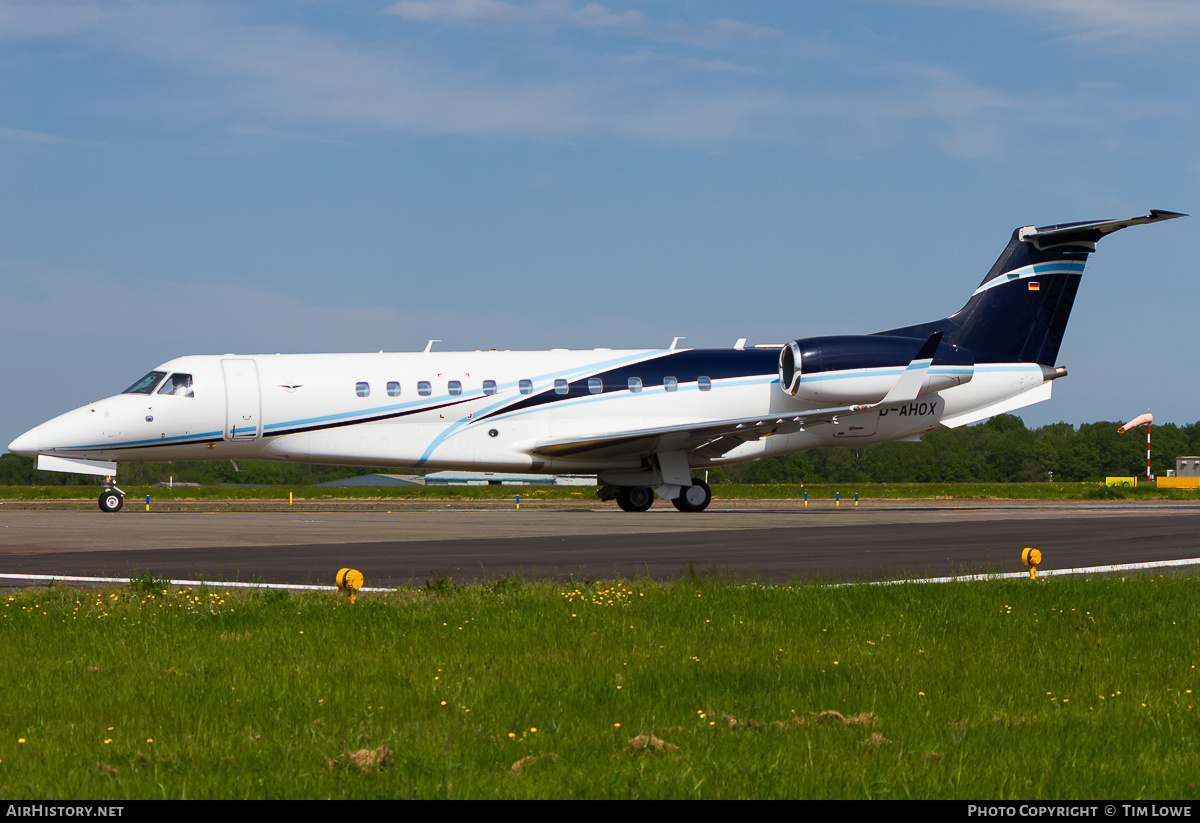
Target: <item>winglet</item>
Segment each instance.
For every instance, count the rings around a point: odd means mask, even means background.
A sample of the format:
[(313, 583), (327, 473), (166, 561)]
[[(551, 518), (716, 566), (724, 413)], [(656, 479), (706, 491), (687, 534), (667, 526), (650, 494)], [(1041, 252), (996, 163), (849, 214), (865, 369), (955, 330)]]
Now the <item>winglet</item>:
[(923, 345), (892, 388), (878, 405), (907, 403), (917, 398), (925, 381), (926, 376), (943, 335), (941, 330), (931, 335)]

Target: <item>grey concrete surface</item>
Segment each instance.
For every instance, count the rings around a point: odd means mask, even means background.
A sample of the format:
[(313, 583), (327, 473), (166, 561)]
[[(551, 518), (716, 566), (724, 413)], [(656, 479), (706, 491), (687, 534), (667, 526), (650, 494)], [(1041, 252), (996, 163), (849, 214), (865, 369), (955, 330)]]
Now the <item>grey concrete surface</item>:
[(1021, 570), (1020, 549), (1029, 545), (1043, 551), (1043, 569), (1200, 556), (1200, 506), (1193, 504), (934, 504), (926, 502), (872, 507), (711, 510), (699, 516), (661, 507), (639, 515), (604, 509), (473, 510), (448, 508), (396, 511), (171, 512), (0, 511), (0, 573), (127, 576), (148, 571), (173, 577), (303, 583), (330, 582), (338, 568), (349, 565), (362, 570), (369, 585), (419, 585), (436, 574), (464, 581), (516, 573), (539, 577), (649, 576), (672, 579), (693, 568), (748, 578), (886, 579), (899, 575)]

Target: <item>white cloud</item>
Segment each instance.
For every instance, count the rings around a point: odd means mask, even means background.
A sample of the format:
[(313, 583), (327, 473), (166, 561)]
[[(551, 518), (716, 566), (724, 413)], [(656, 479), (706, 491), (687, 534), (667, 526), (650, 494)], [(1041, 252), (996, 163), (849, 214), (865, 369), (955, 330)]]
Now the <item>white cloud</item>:
[(43, 132), (28, 130), (0, 127), (0, 139), (12, 142), (36, 144), (73, 144), (79, 142), (68, 138)]
[(958, 7), (974, 11), (987, 10), (1018, 13), (1048, 19), (1053, 27), (1071, 32), (1076, 39), (1118, 41), (1121, 47), (1127, 48), (1152, 42), (1200, 37), (1200, 4), (1192, 0), (885, 0), (891, 2), (931, 6)]
[[(947, 69), (886, 64), (857, 43), (841, 48), (827, 41), (802, 42), (786, 32), (729, 19), (702, 21), (652, 20), (637, 12), (614, 12), (604, 5), (563, 0), (402, 0), (386, 10), (402, 20), (464, 25), (544, 25), (602, 32), (608, 37), (592, 48), (575, 44), (538, 52), (533, 72), (509, 49), (478, 54), (423, 53), (397, 32), (412, 26), (368, 17), (372, 37), (297, 25), (266, 25), (243, 22), (241, 7), (156, 3), (137, 0), (109, 3), (30, 3), (0, 0), (0, 37), (59, 39), (86, 50), (131, 56), (184, 75), (163, 83), (173, 96), (148, 102), (131, 93), (120, 101), (125, 112), (141, 103), (147, 116), (164, 120), (174, 114), (191, 129), (200, 117), (217, 121), (225, 134), (342, 137), (346, 129), (394, 130), (428, 134), (497, 135), (552, 141), (613, 136), (673, 144), (718, 145), (747, 140), (800, 140), (799, 135), (820, 135), (848, 151), (897, 141), (907, 126), (924, 131), (948, 154), (970, 158), (999, 157), (1018, 127), (1030, 119), (1029, 99), (974, 83)], [(53, 135), (12, 128), (0, 130), (0, 141), (53, 142)], [(1033, 10), (1024, 0), (987, 0), (994, 9)], [(651, 49), (610, 47), (632, 37), (656, 43)], [(808, 67), (833, 81), (805, 82)], [(766, 41), (777, 46), (770, 60), (760, 59)], [(1064, 14), (1074, 0), (1050, 0)], [(1124, 8), (1110, 0), (1098, 0), (1098, 8)], [(949, 4), (959, 0), (911, 0)]]
[[(224, 84), (226, 99), (236, 107), (226, 113), (238, 129), (287, 130), (292, 123), (309, 122), (447, 134), (501, 134), (543, 139), (605, 134), (683, 143), (719, 142), (752, 134), (754, 118), (778, 108), (756, 90), (707, 92), (700, 83), (682, 94), (661, 87), (662, 78), (616, 59), (584, 76), (549, 79), (501, 79), (462, 62), (438, 65), (380, 46), (366, 45), (335, 33), (297, 27), (236, 24), (199, 6), (128, 2), (105, 6), (47, 4), (43, 18), (33, 13), (31, 5), (0, 2), (0, 36), (35, 38), (78, 38), (87, 45), (140, 55), (158, 64), (174, 66), (193, 76)], [(406, 13), (486, 19), (544, 19), (575, 26), (615, 27), (632, 25), (641, 19), (638, 13), (611, 14), (598, 4), (577, 5), (559, 0), (518, 4), (487, 0), (415, 3)], [(208, 92), (197, 92), (195, 105), (220, 113)], [(176, 109), (189, 105), (186, 98), (171, 102)], [(0, 138), (20, 139), (15, 131)]]
[(409, 22), (438, 23), (448, 25), (492, 25), (605, 30), (615, 34), (698, 48), (714, 48), (735, 43), (761, 42), (769, 39), (803, 45), (801, 41), (778, 29), (726, 18), (694, 23), (675, 18), (665, 19), (648, 18), (640, 11), (613, 12), (596, 2), (580, 4), (566, 0), (528, 0), (524, 2), (506, 2), (502, 0), (400, 0), (384, 10), (384, 14), (397, 16)]
[(416, 22), (507, 24), (547, 24), (577, 28), (611, 28), (631, 30), (640, 28), (644, 20), (642, 13), (637, 11), (613, 13), (598, 3), (591, 2), (580, 6), (567, 0), (534, 0), (518, 3), (501, 0), (400, 0), (382, 12)]

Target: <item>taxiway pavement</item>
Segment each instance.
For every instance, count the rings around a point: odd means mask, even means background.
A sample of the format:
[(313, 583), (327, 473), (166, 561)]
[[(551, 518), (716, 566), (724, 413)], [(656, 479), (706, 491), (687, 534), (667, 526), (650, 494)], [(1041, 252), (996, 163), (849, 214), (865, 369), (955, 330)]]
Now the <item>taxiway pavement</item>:
[(0, 511), (0, 573), (19, 574), (124, 577), (150, 572), (172, 578), (331, 585), (339, 567), (359, 568), (370, 586), (420, 585), (435, 577), (451, 577), (456, 583), (520, 573), (530, 578), (679, 577), (690, 570), (775, 582), (795, 579), (860, 580), (1022, 570), (1019, 553), (1028, 545), (1043, 552), (1042, 570), (1200, 557), (1200, 505), (1189, 503), (1083, 503), (947, 504), (926, 501), (883, 506), (714, 509), (697, 516), (659, 507), (638, 515), (604, 508), (497, 510), (448, 507), (397, 511), (146, 512), (128, 509), (117, 515), (80, 511)]

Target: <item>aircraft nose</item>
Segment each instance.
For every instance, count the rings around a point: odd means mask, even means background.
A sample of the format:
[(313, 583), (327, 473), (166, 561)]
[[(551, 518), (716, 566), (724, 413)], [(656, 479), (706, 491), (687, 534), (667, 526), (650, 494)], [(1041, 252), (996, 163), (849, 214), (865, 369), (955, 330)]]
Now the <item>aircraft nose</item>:
[(9, 444), (8, 451), (14, 454), (31, 457), (35, 456), (42, 447), (44, 440), (41, 425), (19, 436)]

